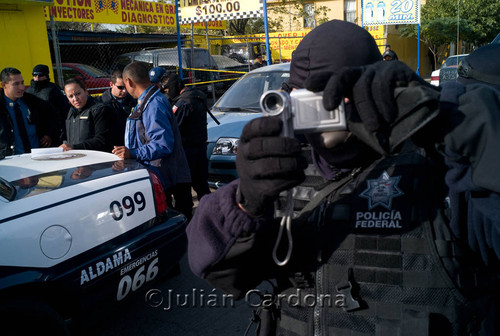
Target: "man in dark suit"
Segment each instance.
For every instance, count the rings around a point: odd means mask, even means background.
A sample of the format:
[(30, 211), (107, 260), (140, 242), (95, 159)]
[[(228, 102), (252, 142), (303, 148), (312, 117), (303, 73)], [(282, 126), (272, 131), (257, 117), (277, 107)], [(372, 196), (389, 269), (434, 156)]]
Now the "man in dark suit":
[(46, 147), (50, 147), (55, 137), (55, 131), (56, 125), (55, 116), (49, 104), (35, 96), (25, 92), (25, 87), (23, 78), (21, 72), (15, 68), (9, 67), (3, 69), (0, 74), (2, 88), (0, 90), (0, 156), (4, 156), (27, 153), (31, 152), (31, 148)]

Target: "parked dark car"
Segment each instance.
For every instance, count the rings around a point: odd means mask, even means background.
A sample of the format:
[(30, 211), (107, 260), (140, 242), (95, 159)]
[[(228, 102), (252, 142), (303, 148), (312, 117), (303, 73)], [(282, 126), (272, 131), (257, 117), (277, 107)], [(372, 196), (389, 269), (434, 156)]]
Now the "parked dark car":
[(260, 97), (266, 91), (280, 89), (283, 82), (289, 81), (290, 63), (283, 63), (259, 68), (244, 75), (226, 91), (222, 97), (215, 103), (211, 110), (221, 124), (219, 126), (211, 119), (207, 125), (208, 137), (207, 156), (209, 160), (209, 183), (211, 187), (217, 188), (230, 182), (238, 177), (235, 163), (240, 134), (246, 123), (253, 119), (261, 116)]
[[(210, 55), (207, 49), (199, 48), (182, 48), (182, 56), (183, 78), (186, 84), (201, 83), (195, 86), (207, 93), (212, 91), (212, 86), (208, 82), (218, 79), (216, 61)], [(158, 49), (143, 50), (124, 54), (117, 57), (114, 64), (124, 66), (134, 61), (145, 63), (149, 68), (160, 66), (164, 68), (168, 71), (177, 71), (179, 64), (178, 48), (162, 48)]]
[(217, 86), (223, 93), (243, 75), (250, 71), (250, 65), (240, 63), (232, 58), (222, 55), (212, 55), (212, 56), (216, 63), (219, 70), (219, 78), (221, 85)]
[[(77, 63), (61, 63), (61, 67), (63, 79), (65, 81), (71, 78), (77, 78), (83, 81), (87, 89), (90, 94), (99, 94), (107, 90), (110, 86), (110, 80), (109, 75), (105, 72), (99, 69), (89, 65)], [(53, 64), (53, 69), (55, 77), (55, 83), (59, 85), (62, 89), (64, 83), (59, 83), (58, 81), (56, 64)]]

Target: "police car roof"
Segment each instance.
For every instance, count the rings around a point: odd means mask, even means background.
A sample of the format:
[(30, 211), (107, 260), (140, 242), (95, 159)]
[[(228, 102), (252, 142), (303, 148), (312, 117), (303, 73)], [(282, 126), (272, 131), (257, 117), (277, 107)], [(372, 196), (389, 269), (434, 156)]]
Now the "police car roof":
[(116, 155), (105, 152), (85, 150), (72, 150), (67, 152), (35, 155), (30, 154), (26, 154), (10, 156), (0, 160), (0, 177), (9, 182), (15, 181), (23, 178), (65, 169), (93, 164), (116, 161), (120, 159)]

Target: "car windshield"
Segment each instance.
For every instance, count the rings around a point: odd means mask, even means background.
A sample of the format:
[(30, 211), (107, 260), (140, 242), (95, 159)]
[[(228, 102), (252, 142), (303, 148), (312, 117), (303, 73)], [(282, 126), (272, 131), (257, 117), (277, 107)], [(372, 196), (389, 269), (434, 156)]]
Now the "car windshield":
[(448, 57), (444, 63), (443, 62), (442, 68), (453, 67), (457, 67), (457, 66), (461, 60), (465, 58), (468, 55), (464, 55), (462, 56), (458, 56)]
[(494, 39), (491, 43), (500, 43), (500, 32)]
[(212, 56), (215, 61), (217, 65), (218, 69), (224, 69), (232, 67), (240, 67), (243, 65), (242, 64), (231, 58), (223, 55), (214, 55)]
[(89, 65), (77, 65), (77, 67), (86, 73), (91, 77), (98, 78), (104, 78), (108, 77), (108, 74), (101, 70)]
[(250, 73), (244, 76), (229, 89), (214, 106), (213, 109), (226, 112), (229, 111), (246, 111), (261, 112), (260, 105), (260, 97), (265, 91), (272, 90), (277, 90), (281, 88), (282, 83), (289, 79), (289, 71), (273, 71), (271, 72), (256, 72)]

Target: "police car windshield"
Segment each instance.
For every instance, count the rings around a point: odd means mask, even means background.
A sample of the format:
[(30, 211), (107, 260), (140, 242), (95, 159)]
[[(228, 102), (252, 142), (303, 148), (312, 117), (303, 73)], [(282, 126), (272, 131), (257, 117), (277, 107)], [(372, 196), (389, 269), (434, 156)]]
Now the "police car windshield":
[(213, 107), (213, 110), (241, 112), (242, 110), (247, 111), (261, 112), (260, 105), (260, 97), (265, 91), (272, 90), (279, 90), (283, 82), (287, 81), (289, 77), (289, 71), (273, 71), (271, 72), (260, 72), (250, 73), (244, 76), (232, 86), (230, 88)]

